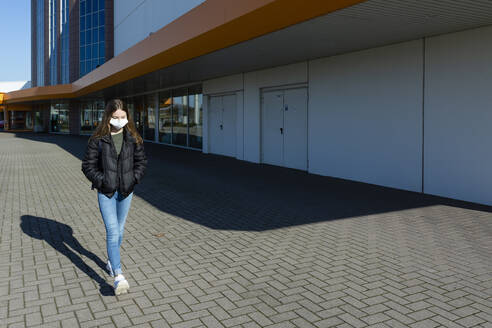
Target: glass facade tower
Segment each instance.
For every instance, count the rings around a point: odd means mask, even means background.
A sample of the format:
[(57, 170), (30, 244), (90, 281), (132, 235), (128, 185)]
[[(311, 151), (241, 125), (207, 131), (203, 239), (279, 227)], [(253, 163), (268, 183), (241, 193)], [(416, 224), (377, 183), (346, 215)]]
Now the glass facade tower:
[(61, 60), (60, 68), (61, 70), (60, 79), (61, 79), (60, 83), (65, 84), (69, 83), (69, 21), (69, 0), (60, 0), (60, 30), (61, 50), (60, 48)]
[(36, 68), (37, 66), (36, 72), (36, 76), (37, 86), (44, 86), (44, 80), (45, 82), (44, 75), (44, 0), (37, 0), (36, 5)]
[(105, 62), (105, 0), (80, 0), (80, 66), (79, 75), (81, 77), (93, 70)]
[(48, 54), (49, 58), (50, 81), (50, 85), (54, 85), (58, 84), (57, 71), (58, 49), (58, 23), (57, 15), (58, 5), (60, 0), (49, 0), (49, 40), (48, 44), (49, 50)]

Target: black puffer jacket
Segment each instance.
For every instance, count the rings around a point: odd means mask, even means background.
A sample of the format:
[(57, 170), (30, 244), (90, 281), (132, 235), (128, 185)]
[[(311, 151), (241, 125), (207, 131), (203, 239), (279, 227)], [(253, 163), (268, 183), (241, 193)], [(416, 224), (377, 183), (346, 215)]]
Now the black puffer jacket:
[(124, 128), (123, 135), (124, 133), (122, 148), (118, 157), (116, 149), (110, 134), (104, 136), (99, 138), (93, 138), (89, 140), (85, 155), (82, 161), (82, 171), (85, 175), (92, 183), (92, 189), (96, 188), (100, 192), (108, 197), (112, 197), (116, 190), (124, 197), (128, 196), (134, 189), (134, 185), (140, 183), (144, 175), (147, 164), (147, 159), (144, 150), (143, 144), (137, 144), (135, 138)]

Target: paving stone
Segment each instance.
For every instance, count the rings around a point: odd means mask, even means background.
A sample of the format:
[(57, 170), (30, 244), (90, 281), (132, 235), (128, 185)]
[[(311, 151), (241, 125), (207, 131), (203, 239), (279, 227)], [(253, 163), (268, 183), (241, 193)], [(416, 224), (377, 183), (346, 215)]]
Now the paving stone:
[(485, 206), (310, 174), (284, 168), (238, 161), (234, 159), (149, 143), (145, 144), (149, 165), (144, 180), (135, 189), (121, 250), (122, 267), (131, 286), (130, 293), (115, 297), (112, 293), (112, 280), (103, 269), (107, 260), (104, 225), (98, 208), (97, 195), (81, 171), (81, 161), (87, 142), (87, 136), (0, 132), (0, 241), (0, 322), (13, 327), (191, 327), (306, 327), (490, 327), (491, 312), (492, 264), (492, 210)]

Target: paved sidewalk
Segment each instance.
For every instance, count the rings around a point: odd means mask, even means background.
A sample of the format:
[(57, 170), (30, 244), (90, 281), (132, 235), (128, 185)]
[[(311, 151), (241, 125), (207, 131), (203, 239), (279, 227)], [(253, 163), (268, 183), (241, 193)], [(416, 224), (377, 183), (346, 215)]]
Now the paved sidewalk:
[(146, 143), (149, 166), (142, 183), (136, 187), (125, 229), (121, 253), (123, 271), (130, 284), (130, 293), (117, 296), (112, 291), (112, 279), (104, 270), (106, 259), (105, 231), (97, 202), (97, 195), (81, 171), (81, 161), (88, 137), (42, 134), (0, 132), (0, 327), (242, 327), (246, 328), (261, 327), (492, 327), (492, 208), (468, 203), (313, 175), (293, 170), (238, 161), (228, 158)]

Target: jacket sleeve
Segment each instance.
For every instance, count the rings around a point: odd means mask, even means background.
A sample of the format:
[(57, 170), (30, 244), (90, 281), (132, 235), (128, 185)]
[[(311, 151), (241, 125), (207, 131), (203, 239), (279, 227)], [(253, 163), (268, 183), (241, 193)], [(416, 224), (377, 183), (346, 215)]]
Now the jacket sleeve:
[(136, 180), (136, 184), (140, 183), (145, 173), (146, 168), (147, 164), (148, 161), (144, 150), (144, 146), (142, 142), (142, 144), (135, 143), (134, 156), (134, 168), (133, 168), (135, 180)]
[(87, 178), (89, 180), (93, 183), (96, 188), (100, 188), (102, 184), (104, 176), (103, 172), (99, 170), (98, 165), (99, 153), (97, 143), (98, 141), (95, 137), (89, 140), (84, 157), (82, 161), (82, 166), (81, 170)]

